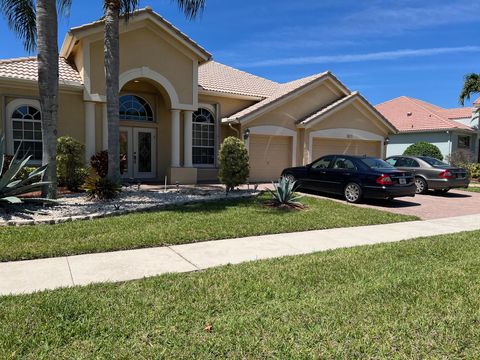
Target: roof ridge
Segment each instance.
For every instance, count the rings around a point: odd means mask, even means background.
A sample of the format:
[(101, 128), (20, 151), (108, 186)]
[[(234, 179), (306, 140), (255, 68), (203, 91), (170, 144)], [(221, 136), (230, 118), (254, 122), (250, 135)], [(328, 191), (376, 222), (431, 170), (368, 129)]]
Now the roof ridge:
[(403, 95), (387, 100), (376, 105), (375, 107), (383, 105), (387, 103), (392, 102), (401, 98), (407, 98), (408, 100), (408, 97), (404, 95)]
[(4, 59), (0, 59), (0, 63), (8, 63), (15, 62), (28, 61), (37, 60), (37, 57), (35, 56), (24, 56), (26, 57), (21, 57)]

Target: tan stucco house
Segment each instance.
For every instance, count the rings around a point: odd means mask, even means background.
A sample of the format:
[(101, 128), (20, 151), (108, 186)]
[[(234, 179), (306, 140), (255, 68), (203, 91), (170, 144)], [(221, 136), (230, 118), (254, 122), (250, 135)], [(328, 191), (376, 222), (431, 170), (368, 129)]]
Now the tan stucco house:
[[(283, 168), (307, 163), (323, 154), (332, 153), (364, 154), (383, 157), (385, 152), (385, 139), (397, 130), (358, 92), (352, 92), (331, 73), (327, 72), (283, 84), (268, 80), (213, 61), (209, 53), (163, 18), (147, 7), (137, 12), (127, 25), (122, 23), (120, 35), (120, 110), (121, 128), (120, 135), (121, 151), (128, 161), (124, 176), (130, 178), (162, 180), (167, 176), (169, 182), (192, 183), (217, 180), (218, 156), (219, 145), (226, 136), (237, 136), (245, 141), (250, 154), (252, 182), (276, 179)], [(96, 152), (107, 148), (107, 134), (103, 39), (103, 21), (99, 21), (71, 29), (64, 40), (60, 56), (60, 96), (58, 136), (70, 135), (86, 145), (86, 159)], [(6, 134), (7, 152), (13, 153), (20, 144), (33, 153), (34, 162), (41, 160), (41, 115), (39, 109), (37, 86), (37, 64), (35, 58), (0, 60), (0, 130)]]

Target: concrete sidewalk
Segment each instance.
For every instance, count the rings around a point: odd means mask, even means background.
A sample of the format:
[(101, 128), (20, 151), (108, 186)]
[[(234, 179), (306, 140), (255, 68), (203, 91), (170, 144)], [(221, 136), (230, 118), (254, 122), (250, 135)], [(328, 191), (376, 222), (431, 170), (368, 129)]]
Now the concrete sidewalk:
[(339, 248), (398, 241), (427, 236), (446, 234), (480, 229), (480, 214), (450, 218), (390, 224), (355, 227), (240, 238), (164, 247), (102, 253), (15, 262), (0, 263), (0, 295), (30, 293), (43, 290), (105, 282), (114, 282), (131, 280), (168, 273), (189, 272), (229, 264), (235, 264), (248, 261), (309, 253)]

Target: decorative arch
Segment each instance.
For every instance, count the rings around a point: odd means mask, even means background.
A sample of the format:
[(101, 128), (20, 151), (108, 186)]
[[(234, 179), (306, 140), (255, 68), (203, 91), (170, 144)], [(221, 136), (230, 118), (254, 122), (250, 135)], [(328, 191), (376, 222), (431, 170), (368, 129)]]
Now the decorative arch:
[(179, 99), (178, 95), (174, 87), (169, 80), (162, 75), (154, 71), (147, 67), (142, 67), (129, 70), (121, 74), (119, 78), (119, 87), (120, 89), (129, 82), (139, 78), (146, 78), (154, 81), (162, 86), (165, 90), (169, 96), (172, 108), (177, 109), (182, 108)]

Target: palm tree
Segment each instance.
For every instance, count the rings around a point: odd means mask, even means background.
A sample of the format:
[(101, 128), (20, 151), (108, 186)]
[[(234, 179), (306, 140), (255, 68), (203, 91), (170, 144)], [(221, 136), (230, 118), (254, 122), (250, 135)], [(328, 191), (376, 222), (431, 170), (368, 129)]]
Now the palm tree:
[(469, 101), (472, 95), (480, 93), (480, 74), (472, 73), (465, 75), (463, 88), (459, 97), (459, 101), (462, 106), (464, 105), (465, 101), (465, 100)]
[[(43, 152), (42, 165), (48, 165), (42, 179), (51, 183), (42, 189), (42, 196), (49, 198), (56, 198), (57, 190), (56, 157), (57, 135), (58, 89), (59, 72), (58, 57), (58, 43), (57, 0), (51, 0), (0, 0), (0, 11), (5, 15), (8, 25), (22, 40), (26, 51), (31, 52), (37, 47), (38, 69), (38, 82), (40, 105), (42, 117), (42, 124)], [(67, 14), (71, 4), (71, 0), (58, 0), (58, 6), (60, 13)]]
[[(105, 23), (104, 38), (104, 54), (106, 81), (106, 89), (108, 132), (108, 177), (113, 181), (120, 182), (120, 167), (119, 160), (120, 156), (119, 141), (119, 45), (119, 21), (120, 15), (124, 16), (125, 21), (129, 21), (129, 16), (138, 8), (139, 0), (104, 0)], [(188, 19), (193, 19), (204, 9), (206, 0), (171, 0), (177, 3), (180, 9)]]

